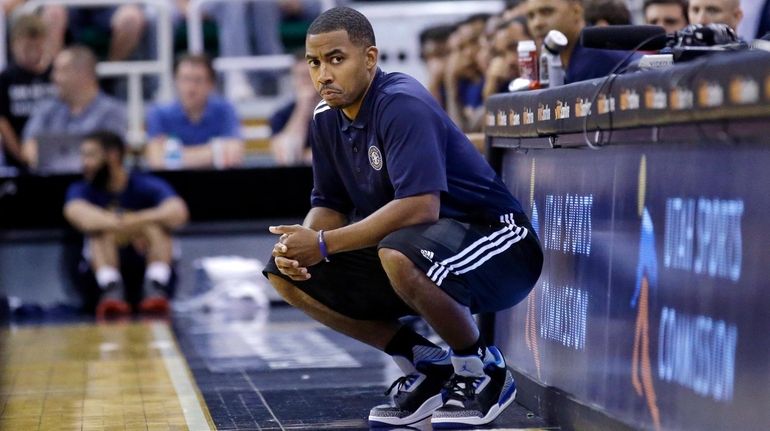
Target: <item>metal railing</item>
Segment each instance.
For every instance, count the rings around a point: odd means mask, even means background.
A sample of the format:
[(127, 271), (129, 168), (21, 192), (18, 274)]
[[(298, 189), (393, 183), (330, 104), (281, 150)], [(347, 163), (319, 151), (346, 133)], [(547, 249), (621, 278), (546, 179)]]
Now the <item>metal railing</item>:
[(101, 77), (118, 77), (125, 76), (128, 81), (128, 97), (127, 101), (128, 127), (127, 141), (134, 146), (142, 144), (144, 140), (143, 116), (142, 75), (155, 75), (159, 77), (158, 99), (163, 100), (169, 100), (173, 97), (172, 62), (173, 48), (171, 10), (171, 2), (167, 0), (29, 0), (19, 9), (23, 13), (32, 13), (40, 7), (51, 5), (90, 7), (102, 7), (117, 6), (129, 4), (141, 4), (156, 8), (158, 14), (155, 20), (157, 27), (157, 59), (142, 61), (114, 61), (98, 62), (97, 67), (97, 74)]
[[(293, 55), (288, 54), (282, 55), (267, 55), (245, 56), (219, 57), (214, 60), (214, 69), (220, 72), (242, 70), (278, 70), (290, 68), (294, 61)], [(267, 1), (276, 2), (276, 0), (193, 0), (189, 3), (187, 18), (188, 42), (188, 48), (191, 53), (203, 53), (203, 22), (202, 8), (205, 4), (226, 2), (248, 2)], [(323, 11), (336, 6), (336, 0), (318, 0)]]
[(4, 8), (0, 7), (0, 70), (4, 70), (8, 64), (7, 59), (8, 54), (6, 50), (7, 44), (6, 38), (7, 32), (6, 30), (7, 24)]

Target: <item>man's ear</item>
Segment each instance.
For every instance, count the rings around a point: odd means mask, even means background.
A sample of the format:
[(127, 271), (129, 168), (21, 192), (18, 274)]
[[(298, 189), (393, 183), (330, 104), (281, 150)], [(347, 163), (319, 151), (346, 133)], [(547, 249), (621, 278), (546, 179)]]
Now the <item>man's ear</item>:
[(734, 12), (734, 18), (736, 25), (735, 31), (736, 30), (737, 32), (737, 27), (740, 23), (742, 20), (744, 16), (744, 14), (741, 8), (737, 7)]
[(571, 1), (570, 4), (572, 14), (575, 18), (579, 20), (583, 20), (584, 18), (584, 9), (582, 1)]
[(366, 57), (366, 67), (370, 70), (376, 67), (379, 55), (379, 49), (375, 46), (371, 46), (367, 48), (365, 53)]

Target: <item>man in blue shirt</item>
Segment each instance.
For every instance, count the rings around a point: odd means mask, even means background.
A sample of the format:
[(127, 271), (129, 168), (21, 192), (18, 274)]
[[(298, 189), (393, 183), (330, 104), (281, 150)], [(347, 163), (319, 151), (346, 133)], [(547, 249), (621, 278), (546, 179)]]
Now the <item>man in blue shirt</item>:
[[(187, 222), (188, 212), (185, 203), (166, 182), (156, 177), (134, 171), (129, 173), (122, 164), (126, 145), (118, 135), (108, 132), (97, 132), (87, 136), (81, 145), (84, 180), (72, 184), (67, 191), (64, 216), (72, 225), (86, 236), (85, 256), (89, 262), (100, 290), (96, 313), (99, 318), (119, 317), (131, 312), (126, 299), (141, 296), (139, 311), (153, 314), (166, 313), (168, 309), (167, 297), (171, 273), (172, 246), (171, 231)], [(138, 254), (146, 261), (143, 292), (128, 292), (124, 290), (123, 278), (128, 275), (122, 263)], [(84, 289), (86, 309), (94, 302), (89, 289)]]
[[(515, 398), (515, 384), (498, 349), (482, 341), (472, 313), (497, 311), (512, 306), (525, 298), (541, 274), (542, 254), (537, 238), (519, 204), (500, 179), (426, 89), (417, 80), (400, 73), (385, 74), (377, 67), (378, 51), (370, 22), (354, 9), (340, 7), (326, 11), (310, 25), (306, 42), (306, 57), (312, 81), (323, 99), (315, 109), (311, 128), (314, 180), (310, 209), (303, 226), (274, 226), (270, 232), (281, 235), (265, 272), (276, 290), (290, 303), (331, 328), (389, 353), (406, 375), (394, 382), (394, 404), (374, 407), (369, 414), (370, 425), (409, 425), (430, 417), (435, 427), (480, 425), (494, 420)], [(420, 314), (453, 350), (447, 352), (398, 322), (399, 316)]]
[(624, 51), (617, 51), (587, 48), (580, 46), (580, 32), (586, 26), (583, 3), (579, 0), (526, 0), (528, 25), (530, 32), (540, 46), (547, 33), (551, 30), (557, 30), (563, 33), (568, 39), (568, 44), (561, 54), (561, 59), (565, 69), (565, 84), (608, 76), (615, 67), (622, 63), (618, 70), (620, 71), (637, 57), (627, 59), (628, 53)]
[(91, 50), (84, 46), (72, 46), (61, 51), (54, 59), (52, 75), (58, 95), (41, 100), (36, 104), (23, 130), (23, 144), (22, 151), (27, 162), (32, 169), (37, 168), (39, 147), (46, 143), (38, 141), (46, 135), (66, 135), (80, 137), (98, 130), (108, 130), (123, 136), (127, 130), (127, 117), (125, 108), (121, 102), (103, 93), (99, 88), (96, 70), (97, 59)]
[(147, 114), (147, 133), (150, 141), (147, 148), (147, 159), (150, 166), (157, 169), (165, 167), (164, 155), (166, 140), (172, 137), (180, 140), (183, 145), (182, 165), (188, 168), (204, 168), (208, 167), (223, 168), (241, 165), (243, 158), (243, 143), (240, 131), (240, 123), (233, 105), (228, 101), (215, 93), (216, 74), (209, 58), (204, 55), (185, 55), (177, 62), (175, 72), (175, 83), (179, 99), (170, 102), (153, 106)]

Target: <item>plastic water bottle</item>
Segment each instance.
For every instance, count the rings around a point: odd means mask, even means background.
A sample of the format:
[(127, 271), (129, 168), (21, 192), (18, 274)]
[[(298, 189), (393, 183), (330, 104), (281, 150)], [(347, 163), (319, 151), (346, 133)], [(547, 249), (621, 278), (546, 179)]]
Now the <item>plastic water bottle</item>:
[(567, 47), (568, 41), (564, 34), (556, 30), (550, 30), (544, 39), (541, 50), (539, 66), (539, 82), (541, 88), (556, 87), (564, 84), (565, 74), (561, 60), (560, 53)]
[(181, 169), (183, 165), (183, 147), (181, 141), (174, 136), (171, 136), (166, 139), (164, 147), (164, 164), (166, 169), (173, 170)]

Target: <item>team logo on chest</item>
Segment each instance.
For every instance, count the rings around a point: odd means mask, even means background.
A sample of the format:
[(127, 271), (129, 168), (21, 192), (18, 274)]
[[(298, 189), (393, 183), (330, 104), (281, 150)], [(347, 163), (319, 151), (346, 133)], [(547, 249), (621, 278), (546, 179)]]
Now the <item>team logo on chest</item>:
[(368, 150), (368, 157), (370, 164), (374, 169), (378, 171), (382, 169), (383, 163), (383, 158), (381, 153), (379, 149), (375, 146), (370, 146)]

